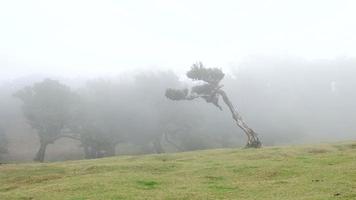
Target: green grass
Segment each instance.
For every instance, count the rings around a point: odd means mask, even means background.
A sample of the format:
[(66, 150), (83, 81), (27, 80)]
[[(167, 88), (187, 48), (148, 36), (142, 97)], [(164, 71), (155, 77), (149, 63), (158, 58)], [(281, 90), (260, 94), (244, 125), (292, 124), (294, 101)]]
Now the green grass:
[(37, 199), (60, 200), (84, 200), (145, 199), (200, 199), (287, 200), (293, 199), (301, 200), (356, 199), (356, 142), (302, 146), (276, 147), (268, 147), (260, 149), (222, 149), (170, 154), (138, 156), (125, 156), (101, 159), (38, 164), (18, 164), (0, 165), (0, 200), (16, 199), (23, 200)]

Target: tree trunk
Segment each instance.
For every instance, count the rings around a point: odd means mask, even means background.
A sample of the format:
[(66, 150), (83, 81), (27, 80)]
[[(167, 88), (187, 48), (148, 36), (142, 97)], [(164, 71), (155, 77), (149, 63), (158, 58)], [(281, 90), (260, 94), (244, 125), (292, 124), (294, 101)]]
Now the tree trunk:
[(165, 152), (161, 144), (161, 137), (157, 137), (153, 142), (154, 149), (157, 154), (165, 153)]
[(88, 145), (84, 145), (84, 149), (85, 159), (93, 159), (97, 158), (97, 154), (98, 154), (96, 150), (97, 149), (92, 146)]
[(234, 107), (233, 105), (224, 91), (220, 89), (216, 92), (222, 96), (223, 100), (230, 110), (232, 114), (232, 116), (236, 123), (244, 132), (247, 136), (247, 141), (246, 148), (260, 148), (262, 144), (261, 143), (256, 133), (250, 128), (248, 126), (243, 120), (242, 118)]
[(34, 161), (41, 162), (43, 162), (45, 157), (45, 154), (48, 143), (42, 142), (41, 141), (40, 147), (34, 159)]

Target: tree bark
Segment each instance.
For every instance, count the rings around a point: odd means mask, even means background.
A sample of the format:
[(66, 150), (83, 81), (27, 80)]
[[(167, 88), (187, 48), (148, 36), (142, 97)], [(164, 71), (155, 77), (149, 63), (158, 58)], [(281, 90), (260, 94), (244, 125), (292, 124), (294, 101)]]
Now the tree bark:
[(247, 136), (247, 141), (246, 148), (260, 148), (262, 144), (261, 143), (256, 133), (246, 124), (229, 99), (227, 95), (223, 90), (220, 89), (216, 92), (221, 95), (225, 104), (227, 105), (229, 109), (232, 114), (232, 116), (236, 123), (244, 132)]
[(34, 159), (34, 161), (41, 162), (43, 162), (45, 157), (45, 154), (48, 143), (42, 142), (41, 141), (40, 147)]

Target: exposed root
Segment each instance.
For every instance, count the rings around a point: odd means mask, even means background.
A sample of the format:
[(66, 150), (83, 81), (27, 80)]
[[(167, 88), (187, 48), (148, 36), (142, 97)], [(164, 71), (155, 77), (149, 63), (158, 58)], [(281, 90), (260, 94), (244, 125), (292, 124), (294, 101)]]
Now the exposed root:
[(257, 139), (258, 140), (250, 141), (246, 144), (245, 148), (261, 148), (262, 147), (262, 143)]

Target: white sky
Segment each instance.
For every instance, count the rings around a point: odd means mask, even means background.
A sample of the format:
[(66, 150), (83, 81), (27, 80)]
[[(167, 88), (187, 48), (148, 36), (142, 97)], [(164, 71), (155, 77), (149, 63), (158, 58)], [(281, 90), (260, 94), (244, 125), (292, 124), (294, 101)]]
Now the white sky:
[(295, 56), (307, 59), (332, 59), (339, 56), (356, 57), (356, 1), (350, 0), (214, 0), (121, 0), (103, 1), (76, 0), (36, 1), (0, 0), (0, 79), (17, 77), (25, 74), (42, 73), (81, 75), (116, 74), (122, 71), (142, 69), (146, 68), (184, 70), (188, 69), (193, 62), (200, 60), (209, 66), (223, 67), (232, 63), (238, 63), (245, 57), (250, 55)]

